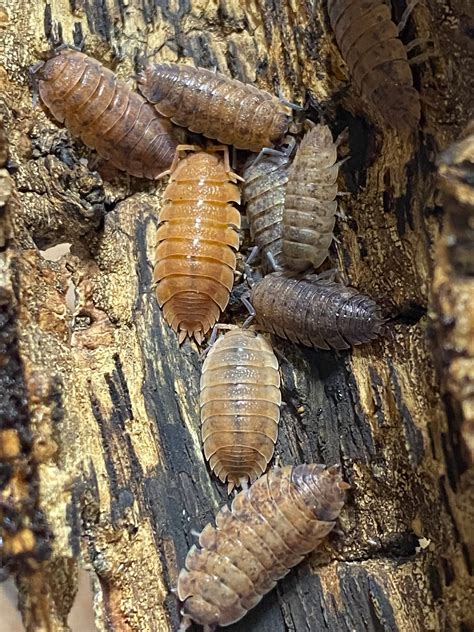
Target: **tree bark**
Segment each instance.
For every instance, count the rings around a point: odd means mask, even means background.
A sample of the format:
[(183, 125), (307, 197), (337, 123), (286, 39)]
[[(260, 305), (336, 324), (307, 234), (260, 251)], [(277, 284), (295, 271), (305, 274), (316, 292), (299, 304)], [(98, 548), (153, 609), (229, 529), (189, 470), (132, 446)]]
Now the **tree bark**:
[[(474, 626), (472, 566), (472, 471), (459, 445), (459, 430), (440, 388), (432, 357), (439, 344), (427, 336), (434, 250), (443, 216), (433, 194), (435, 156), (457, 138), (470, 117), (474, 78), (474, 10), (468, 0), (419, 0), (401, 37), (407, 43), (418, 37), (425, 56), (413, 69), (424, 112), (417, 142), (401, 143), (391, 131), (380, 129), (377, 118), (352, 89), (329, 28), (324, 4), (307, 0), (188, 1), (60, 0), (42, 2), (11, 0), (0, 9), (0, 63), (1, 111), (9, 144), (9, 161), (0, 176), (4, 184), (0, 276), (0, 378), (8, 392), (0, 434), (2, 456), (0, 521), (5, 568), (16, 574), (22, 614), (27, 630), (67, 630), (67, 615), (74, 598), (78, 566), (91, 572), (99, 631), (176, 631), (180, 615), (172, 589), (196, 530), (200, 530), (227, 500), (225, 490), (209, 472), (202, 455), (199, 432), (199, 352), (189, 342), (180, 347), (161, 316), (152, 288), (153, 250), (162, 186), (130, 179), (92, 161), (93, 155), (33, 103), (27, 68), (60, 41), (79, 45), (85, 37), (85, 50), (126, 78), (134, 76), (145, 58), (167, 60), (187, 59), (284, 95), (289, 101), (309, 104), (309, 116), (317, 120), (322, 110), (335, 134), (348, 126), (351, 159), (341, 169), (348, 194), (340, 203), (348, 218), (338, 221), (337, 263), (350, 283), (376, 299), (394, 317), (384, 338), (346, 353), (315, 352), (278, 340), (285, 400), (276, 451), (282, 463), (341, 462), (352, 489), (340, 522), (342, 533), (296, 569), (242, 621), (228, 630), (356, 632), (469, 630)], [(54, 262), (39, 252), (60, 243), (71, 243), (70, 252)], [(400, 18), (406, 3), (392, 0), (395, 21)], [(228, 311), (235, 322), (243, 315), (237, 300)]]

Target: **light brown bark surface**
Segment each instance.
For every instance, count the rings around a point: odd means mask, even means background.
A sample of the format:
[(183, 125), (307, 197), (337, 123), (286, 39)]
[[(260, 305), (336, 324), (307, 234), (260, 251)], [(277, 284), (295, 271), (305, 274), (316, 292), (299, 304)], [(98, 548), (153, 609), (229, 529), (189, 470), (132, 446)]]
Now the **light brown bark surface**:
[[(348, 126), (351, 159), (343, 166), (341, 183), (350, 194), (340, 202), (348, 218), (338, 221), (337, 262), (351, 284), (374, 297), (393, 317), (386, 337), (348, 353), (317, 352), (276, 341), (282, 360), (284, 406), (276, 452), (284, 463), (341, 462), (352, 489), (341, 520), (342, 533), (290, 574), (246, 619), (228, 629), (281, 632), (285, 630), (380, 631), (468, 630), (474, 626), (472, 568), (472, 474), (462, 450), (455, 414), (442, 396), (433, 361), (444, 338), (428, 338), (429, 310), (435, 250), (443, 217), (433, 195), (435, 156), (457, 138), (470, 117), (474, 81), (473, 10), (469, 1), (419, 0), (402, 37), (406, 43), (420, 37), (419, 49), (431, 53), (414, 66), (415, 83), (422, 97), (423, 118), (417, 139), (400, 141), (392, 132), (380, 129), (378, 118), (349, 87), (345, 67), (333, 42), (323, 4), (306, 1), (221, 1), (55, 0), (47, 3), (11, 0), (0, 6), (0, 105), (9, 146), (8, 173), (0, 171), (1, 182), (11, 184), (12, 194), (1, 199), (0, 312), (2, 319), (0, 380), (11, 392), (0, 429), (3, 460), (0, 517), (4, 540), (2, 554), (9, 569), (18, 573), (22, 614), (28, 630), (67, 630), (67, 614), (74, 598), (78, 566), (87, 568), (93, 577), (98, 630), (145, 632), (178, 629), (178, 607), (171, 591), (192, 540), (191, 529), (200, 529), (226, 500), (225, 488), (212, 477), (203, 459), (199, 433), (198, 387), (201, 362), (196, 347), (186, 342), (181, 348), (161, 317), (152, 289), (152, 259), (162, 185), (134, 180), (87, 162), (92, 154), (49, 118), (40, 105), (33, 106), (28, 70), (53, 43), (85, 41), (85, 50), (126, 78), (134, 76), (143, 55), (162, 60), (186, 59), (276, 92), (297, 103), (307, 101), (314, 119), (322, 109), (335, 134)], [(71, 252), (57, 261), (46, 260), (39, 251), (67, 241)], [(244, 313), (236, 300), (228, 312), (234, 322)], [(396, 20), (406, 4), (393, 1)], [(19, 454), (14, 436), (22, 438)]]

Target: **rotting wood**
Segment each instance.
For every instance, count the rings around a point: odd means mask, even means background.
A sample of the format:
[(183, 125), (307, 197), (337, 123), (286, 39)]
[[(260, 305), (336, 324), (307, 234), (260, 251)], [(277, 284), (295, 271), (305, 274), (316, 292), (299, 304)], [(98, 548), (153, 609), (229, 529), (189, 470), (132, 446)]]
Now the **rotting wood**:
[(474, 308), (473, 304), (474, 286), (474, 121), (471, 121), (464, 137), (447, 149), (439, 159), (439, 185), (443, 193), (443, 203), (445, 211), (445, 224), (438, 244), (434, 280), (434, 307), (438, 317), (434, 321), (434, 328), (439, 344), (439, 368), (444, 378), (444, 386), (450, 397), (449, 403), (452, 407), (451, 422), (451, 433), (459, 433), (463, 444), (459, 446), (458, 457), (463, 456), (468, 465), (474, 461)]
[[(12, 0), (0, 7), (0, 64), (1, 108), (10, 144), (10, 172), (14, 188), (1, 223), (15, 234), (2, 252), (2, 287), (15, 296), (14, 322), (29, 407), (29, 424), (36, 440), (48, 448), (37, 455), (38, 504), (51, 534), (51, 557), (34, 573), (20, 571), (21, 607), (27, 630), (67, 630), (66, 613), (75, 591), (76, 563), (90, 570), (94, 580), (98, 630), (157, 631), (177, 629), (178, 608), (171, 590), (192, 540), (191, 528), (200, 529), (226, 500), (225, 488), (208, 473), (200, 447), (198, 398), (200, 362), (196, 348), (188, 342), (179, 350), (175, 336), (164, 323), (153, 295), (151, 265), (162, 186), (130, 180), (100, 164), (101, 177), (83, 161), (93, 155), (33, 105), (27, 69), (59, 40), (79, 44), (85, 35), (86, 51), (127, 79), (136, 73), (145, 55), (156, 61), (185, 58), (283, 95), (292, 102), (305, 102), (324, 111), (334, 136), (348, 126), (351, 159), (341, 169), (349, 195), (340, 201), (348, 220), (338, 222), (337, 258), (349, 281), (398, 317), (387, 337), (348, 353), (314, 352), (279, 340), (285, 401), (276, 452), (284, 464), (307, 461), (342, 462), (352, 490), (341, 520), (343, 533), (288, 576), (253, 612), (229, 630), (422, 631), (472, 629), (472, 542), (467, 537), (470, 470), (459, 468), (459, 449), (432, 364), (426, 332), (434, 242), (439, 235), (440, 213), (431, 196), (435, 155), (458, 138), (469, 117), (473, 90), (472, 6), (462, 0), (419, 0), (402, 36), (405, 43), (419, 37), (433, 55), (414, 69), (415, 83), (421, 94), (423, 115), (419, 150), (399, 145), (393, 132), (382, 134), (347, 83), (347, 73), (328, 28), (323, 5), (307, 1), (126, 2), (119, 0), (57, 0), (47, 3)], [(46, 261), (38, 251), (60, 242), (71, 243), (71, 253), (56, 262)], [(65, 298), (72, 282), (75, 295), (74, 314), (69, 311)], [(395, 20), (400, 18), (406, 3), (393, 1)], [(235, 303), (230, 315), (243, 314)]]

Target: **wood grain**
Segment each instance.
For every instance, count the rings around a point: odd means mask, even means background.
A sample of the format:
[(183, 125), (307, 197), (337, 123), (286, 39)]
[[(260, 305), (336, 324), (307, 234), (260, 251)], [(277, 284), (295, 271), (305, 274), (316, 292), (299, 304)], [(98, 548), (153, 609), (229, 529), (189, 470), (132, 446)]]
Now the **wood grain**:
[[(340, 203), (348, 218), (337, 223), (339, 240), (334, 256), (350, 283), (382, 304), (394, 317), (388, 337), (346, 353), (315, 352), (278, 340), (285, 400), (276, 452), (284, 465), (312, 461), (341, 462), (352, 489), (341, 519), (342, 534), (294, 571), (243, 620), (228, 630), (426, 631), (465, 630), (472, 628), (472, 542), (468, 536), (472, 472), (459, 457), (458, 435), (453, 433), (434, 367), (427, 333), (434, 250), (443, 216), (432, 195), (435, 155), (457, 138), (468, 119), (474, 84), (473, 9), (466, 1), (419, 0), (403, 35), (405, 43), (420, 37), (431, 55), (414, 68), (414, 81), (422, 96), (422, 122), (416, 144), (400, 144), (394, 131), (384, 130), (350, 86), (322, 4), (301, 0), (139, 2), (118, 0), (56, 0), (47, 4), (13, 0), (1, 8), (0, 105), (10, 146), (8, 169), (13, 187), (2, 217), (1, 288), (8, 295), (9, 322), (19, 363), (6, 377), (22, 388), (29, 406), (15, 420), (28, 427), (40, 449), (29, 454), (38, 487), (31, 502), (43, 515), (51, 550), (33, 573), (20, 563), (17, 576), (22, 614), (27, 630), (67, 630), (67, 614), (76, 590), (77, 566), (88, 569), (94, 578), (98, 630), (143, 631), (176, 630), (179, 608), (171, 591), (193, 537), (226, 501), (225, 488), (212, 478), (202, 456), (199, 434), (199, 354), (188, 341), (181, 349), (161, 316), (152, 291), (152, 258), (162, 188), (128, 179), (93, 161), (93, 154), (49, 119), (40, 106), (33, 106), (27, 68), (56, 42), (85, 43), (86, 51), (127, 80), (149, 61), (187, 60), (277, 93), (279, 88), (288, 100), (310, 104), (309, 116), (317, 121), (322, 111), (335, 136), (348, 126), (350, 160), (340, 169), (347, 195)], [(71, 253), (56, 262), (44, 260), (38, 250), (62, 242), (71, 243)], [(236, 291), (228, 314), (235, 322), (243, 318)], [(406, 3), (394, 1), (394, 20), (399, 19)], [(66, 304), (67, 291), (76, 295), (73, 313)]]

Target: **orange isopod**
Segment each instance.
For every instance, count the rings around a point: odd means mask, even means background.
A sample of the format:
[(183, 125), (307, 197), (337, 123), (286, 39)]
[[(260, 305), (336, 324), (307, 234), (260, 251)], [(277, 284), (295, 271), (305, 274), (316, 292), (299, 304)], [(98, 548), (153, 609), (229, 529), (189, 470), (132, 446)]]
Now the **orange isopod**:
[(134, 176), (155, 179), (170, 166), (178, 143), (172, 124), (166, 119), (159, 116), (154, 108), (140, 95), (134, 92), (111, 71), (96, 60), (76, 50), (64, 49), (57, 53), (37, 70), (40, 97), (56, 120), (64, 124), (72, 135), (80, 138), (85, 145), (96, 150), (98, 154), (117, 168)]
[[(198, 146), (179, 145), (170, 172), (170, 181), (164, 192), (164, 205), (160, 215), (160, 224), (157, 234), (154, 275), (157, 299), (166, 320), (178, 334), (180, 344), (188, 336), (193, 337), (200, 345), (205, 334), (217, 321), (222, 311), (226, 308), (233, 284), (236, 265), (236, 252), (239, 247), (240, 212), (232, 203), (240, 203), (240, 192), (235, 182), (241, 178), (230, 170), (228, 148), (223, 146), (215, 146), (204, 150)], [(184, 151), (194, 151), (180, 160), (180, 153)], [(224, 160), (218, 157), (218, 152), (223, 152)]]
[(222, 482), (228, 481), (228, 493), (236, 486), (250, 484), (264, 473), (273, 454), (278, 432), (281, 399), (278, 361), (269, 343), (264, 336), (252, 330), (235, 327), (231, 329), (212, 346), (203, 364), (201, 380), (201, 430), (205, 456), (211, 468)]
[(216, 516), (216, 526), (206, 524), (199, 537), (200, 548), (194, 546), (190, 549), (178, 578), (177, 594), (183, 605), (182, 610), (183, 620), (180, 630), (185, 630), (192, 621), (205, 626), (205, 631), (216, 625), (227, 626), (239, 620), (263, 598), (290, 569), (300, 563), (308, 553), (312, 552), (332, 529), (345, 501), (345, 490), (350, 486), (342, 480), (339, 466), (326, 467), (317, 463), (272, 469), (256, 481), (248, 490), (242, 491), (234, 498), (231, 508), (223, 507)]

